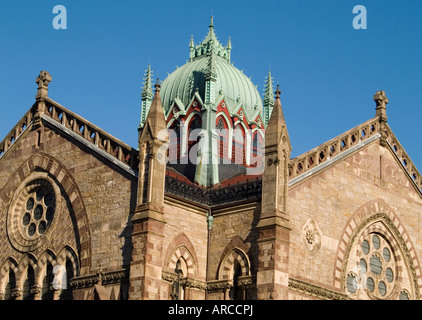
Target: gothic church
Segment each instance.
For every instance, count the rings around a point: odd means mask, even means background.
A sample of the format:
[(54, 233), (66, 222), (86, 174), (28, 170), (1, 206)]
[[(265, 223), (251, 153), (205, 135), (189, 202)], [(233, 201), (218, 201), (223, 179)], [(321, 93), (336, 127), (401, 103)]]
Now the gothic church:
[(152, 80), (152, 71), (148, 66), (143, 85), (138, 144), (135, 149), (48, 97), (51, 74), (43, 70), (36, 80), (38, 87), (34, 103), (0, 144), (0, 300), (96, 300), (172, 300), (351, 299), (420, 299), (422, 291), (421, 267), (422, 249), (421, 215), (422, 211), (422, 177), (387, 123), (387, 98), (383, 90), (374, 94), (374, 117), (293, 159), (288, 127), (283, 115), (281, 89), (273, 87), (271, 72), (265, 81), (265, 92), (260, 94), (250, 78), (231, 64), (231, 41), (225, 47), (217, 40), (212, 19), (208, 33), (201, 43), (190, 42), (187, 63), (173, 72), (162, 82)]

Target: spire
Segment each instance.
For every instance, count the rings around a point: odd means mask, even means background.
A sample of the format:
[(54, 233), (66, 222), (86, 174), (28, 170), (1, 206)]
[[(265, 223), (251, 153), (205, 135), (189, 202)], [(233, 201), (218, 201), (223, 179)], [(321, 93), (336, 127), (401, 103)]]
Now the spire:
[(142, 100), (141, 118), (140, 123), (138, 129), (142, 129), (144, 125), (151, 105), (153, 96), (152, 85), (152, 73), (151, 69), (150, 64), (149, 64), (145, 74), (141, 96)]
[(231, 37), (229, 37), (227, 46), (225, 47), (229, 50), (233, 49), (232, 48), (231, 39)]
[[(267, 126), (266, 135), (266, 144), (268, 144), (277, 147), (280, 143), (281, 137), (286, 129), (286, 125), (281, 103), (280, 96), (281, 92), (278, 84), (277, 86), (275, 100), (271, 116)], [(290, 141), (286, 141), (289, 146), (289, 153), (291, 150)]]
[(283, 126), (285, 126), (285, 120), (284, 115), (282, 109), (280, 98), (281, 90), (280, 92), (279, 84), (277, 84), (277, 90), (275, 91), (276, 97), (275, 95), (275, 100), (274, 104), (273, 111), (270, 118), (269, 124), (270, 126), (270, 123), (274, 123), (273, 124), (277, 122)]
[(214, 27), (213, 16), (211, 16), (211, 22), (210, 20), (209, 30), (207, 35), (200, 45), (194, 46), (192, 38), (190, 44), (190, 60), (191, 62), (194, 58), (208, 55), (209, 53), (213, 53), (228, 60), (230, 63), (230, 58), (231, 44), (230, 39), (228, 46), (224, 47), (218, 40), (214, 31)]
[(229, 37), (228, 42), (226, 48), (227, 54), (227, 58), (230, 64), (231, 56), (231, 52), (232, 48), (231, 37)]
[(270, 119), (274, 105), (275, 99), (274, 101), (273, 88), (273, 79), (271, 75), (271, 71), (269, 69), (268, 75), (266, 78), (265, 89), (263, 102), (265, 123), (267, 125)]
[(152, 73), (150, 63), (146, 72), (143, 85), (142, 97), (151, 97), (153, 96), (152, 87), (152, 83), (151, 79), (152, 77)]
[(164, 113), (164, 110), (161, 102), (160, 91), (161, 85), (159, 84), (159, 80), (157, 77), (157, 81), (155, 85), (155, 93), (150, 107), (146, 121), (150, 121), (151, 129), (154, 131), (153, 135), (157, 137), (160, 130), (166, 129), (166, 121)]
[(191, 37), (189, 45), (190, 52), (189, 57), (189, 61), (191, 62), (195, 56), (195, 46), (193, 36), (192, 34)]

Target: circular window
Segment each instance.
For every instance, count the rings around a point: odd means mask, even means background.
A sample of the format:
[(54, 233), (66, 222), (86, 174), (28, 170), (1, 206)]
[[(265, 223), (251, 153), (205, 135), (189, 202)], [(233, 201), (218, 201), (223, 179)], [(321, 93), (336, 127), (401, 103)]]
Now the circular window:
[(7, 231), (11, 242), (14, 247), (20, 251), (25, 252), (33, 250), (39, 246), (41, 237), (45, 236), (53, 222), (57, 205), (57, 200), (55, 190), (52, 184), (46, 179), (39, 179), (33, 180), (18, 188), (15, 195), (7, 217)]
[[(395, 272), (396, 265), (395, 264), (391, 248), (387, 240), (379, 234), (372, 233), (367, 235), (362, 241), (360, 246), (362, 250), (358, 252), (359, 257), (357, 261), (358, 266), (357, 266), (360, 271), (361, 283), (363, 284), (358, 287), (365, 290), (369, 294), (377, 298), (386, 298), (392, 293), (394, 288)], [(347, 281), (349, 293), (354, 293), (357, 291), (349, 283), (353, 280), (348, 277)], [(349, 288), (354, 290), (355, 291), (349, 290)]]
[(54, 199), (55, 197), (53, 191), (48, 189), (43, 186), (41, 186), (31, 191), (26, 202), (26, 211), (23, 216), (22, 220), (22, 224), (24, 229), (24, 233), (30, 237), (39, 236), (45, 233), (46, 230), (51, 223), (54, 215)]

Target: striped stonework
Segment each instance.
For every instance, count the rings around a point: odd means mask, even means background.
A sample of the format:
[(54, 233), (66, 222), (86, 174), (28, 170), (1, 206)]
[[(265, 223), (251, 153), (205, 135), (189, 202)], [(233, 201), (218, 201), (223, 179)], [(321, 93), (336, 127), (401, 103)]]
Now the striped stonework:
[(193, 277), (195, 273), (195, 267), (194, 260), (191, 253), (189, 251), (185, 246), (179, 246), (174, 252), (169, 262), (169, 268), (174, 271), (176, 269), (176, 265), (179, 259), (183, 259), (186, 265), (187, 271), (186, 270), (188, 278), (189, 277)]
[(221, 280), (225, 279), (229, 279), (233, 277), (233, 267), (236, 260), (239, 264), (241, 269), (241, 276), (250, 276), (250, 263), (248, 258), (246, 254), (240, 248), (236, 248), (229, 252), (222, 262), (220, 267), (219, 274), (219, 279)]

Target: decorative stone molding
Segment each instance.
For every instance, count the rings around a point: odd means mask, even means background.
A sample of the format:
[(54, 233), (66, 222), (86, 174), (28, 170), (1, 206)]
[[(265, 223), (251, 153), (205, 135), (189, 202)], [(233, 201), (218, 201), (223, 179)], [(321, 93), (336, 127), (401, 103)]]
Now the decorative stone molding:
[[(21, 184), (17, 189), (13, 197), (12, 202), (7, 215), (7, 231), (10, 242), (16, 249), (22, 252), (31, 252), (40, 246), (49, 236), (54, 226), (55, 222), (54, 216), (58, 215), (58, 212), (66, 211), (66, 201), (60, 194), (60, 190), (53, 180), (49, 178), (47, 173), (33, 173), (25, 180)], [(48, 209), (45, 205), (44, 193), (51, 197)], [(34, 200), (39, 197), (39, 191), (44, 195), (38, 200)], [(41, 221), (44, 227), (42, 232), (37, 229), (41, 228)], [(50, 218), (45, 216), (50, 214)]]
[(202, 188), (188, 182), (183, 181), (172, 176), (167, 173), (165, 183), (165, 189), (166, 193), (172, 195), (193, 201), (208, 206), (219, 205), (232, 202), (250, 199), (257, 199), (261, 198), (262, 189), (262, 182), (260, 178), (258, 178), (241, 183), (239, 183), (220, 188), (208, 189)]
[[(188, 277), (180, 279), (180, 285), (184, 288), (198, 289), (199, 290), (205, 291), (207, 288), (206, 282), (204, 281)], [(177, 274), (175, 273), (168, 272), (162, 271), (162, 280), (170, 284), (171, 284), (177, 280)]]
[(289, 178), (292, 179), (299, 176), (324, 163), (329, 163), (334, 157), (341, 158), (340, 155), (352, 148), (358, 146), (368, 139), (377, 135), (380, 129), (379, 126), (378, 118), (374, 118), (369, 120), (362, 124), (340, 135), (317, 147), (291, 160), (289, 164)]
[(319, 250), (321, 248), (321, 244), (322, 234), (319, 228), (316, 223), (312, 220), (310, 219), (303, 225), (302, 230), (302, 242), (307, 249), (313, 254), (316, 254)]
[(422, 281), (420, 277), (420, 265), (413, 245), (403, 225), (390, 207), (382, 199), (377, 199), (366, 204), (357, 210), (350, 219), (341, 238), (337, 255), (336, 264), (334, 274), (334, 286), (340, 290), (345, 291), (345, 287), (347, 275), (347, 262), (350, 256), (350, 251), (352, 247), (365, 228), (378, 221), (380, 221), (385, 224), (391, 234), (394, 238), (402, 252), (408, 266), (415, 292), (415, 299), (420, 299), (420, 289), (422, 286)]
[(43, 117), (48, 123), (55, 124), (56, 127), (73, 136), (78, 137), (87, 142), (87, 146), (91, 147), (94, 151), (99, 151), (108, 155), (114, 161), (119, 161), (135, 171), (138, 171), (138, 160), (139, 152), (86, 120), (50, 99), (46, 97), (46, 109)]
[[(207, 286), (208, 290), (208, 292), (213, 293), (220, 292), (224, 292), (230, 289), (234, 286), (234, 283), (232, 279), (224, 279), (222, 280), (213, 280), (209, 281)], [(243, 276), (239, 277), (237, 282), (237, 286), (247, 289), (254, 286), (256, 283), (256, 276), (252, 276), (251, 275), (247, 276)]]
[(345, 294), (328, 289), (312, 284), (297, 279), (289, 278), (289, 289), (302, 293), (326, 300), (349, 300), (349, 297)]
[(208, 291), (211, 293), (219, 292), (223, 292), (233, 287), (233, 280), (213, 280), (208, 282)]
[(86, 276), (79, 277), (75, 277), (70, 280), (70, 285), (72, 289), (81, 289), (88, 288), (92, 287), (98, 283), (101, 278), (101, 285), (115, 284), (123, 282), (128, 281), (129, 277), (129, 269), (122, 269), (108, 272), (104, 272), (93, 274)]

